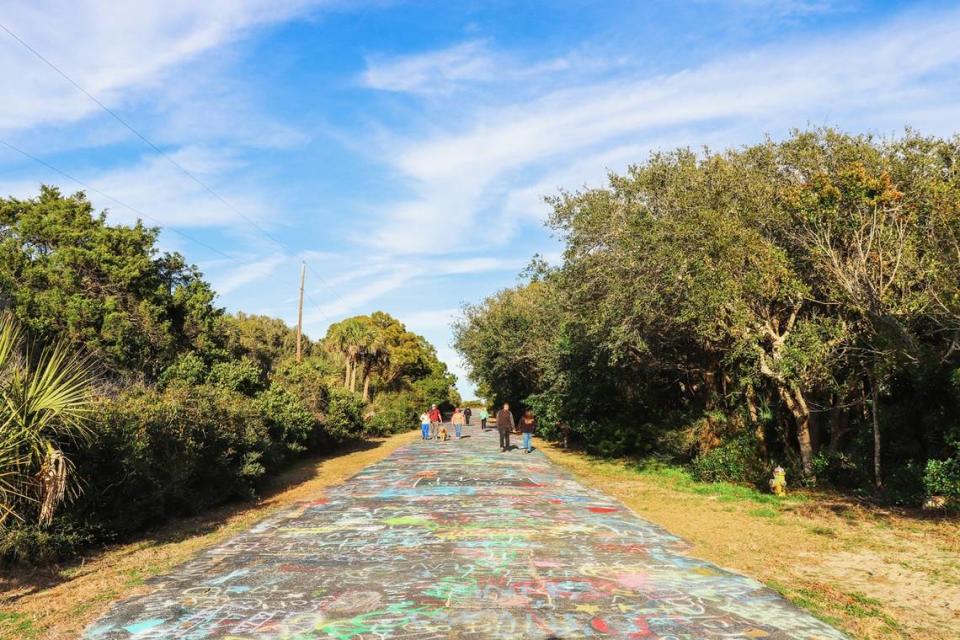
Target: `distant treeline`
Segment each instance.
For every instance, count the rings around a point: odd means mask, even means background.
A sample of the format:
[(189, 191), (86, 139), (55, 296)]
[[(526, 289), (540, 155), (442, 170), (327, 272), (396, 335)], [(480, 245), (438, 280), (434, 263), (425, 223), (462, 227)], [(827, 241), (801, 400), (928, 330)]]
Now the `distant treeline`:
[(180, 255), (157, 250), (158, 228), (108, 224), (104, 215), (97, 215), (83, 194), (64, 196), (53, 187), (44, 187), (36, 199), (0, 199), (0, 524), (0, 559), (40, 562), (69, 556), (90, 543), (113, 540), (174, 515), (193, 513), (211, 505), (252, 495), (263, 478), (305, 451), (329, 450), (345, 441), (411, 429), (424, 405), (458, 403), (454, 379), (428, 342), (385, 313), (348, 319), (332, 327), (324, 341), (305, 340), (303, 362), (294, 361), (296, 332), (278, 318), (227, 312), (216, 305), (216, 295), (201, 274)]
[(565, 430), (595, 452), (608, 455), (659, 454), (690, 463), (701, 478), (761, 482), (775, 463), (787, 466), (791, 478), (868, 490), (895, 501), (917, 502), (926, 494), (960, 500), (960, 153), (960, 140), (925, 137), (911, 131), (890, 141), (827, 130), (796, 132), (789, 138), (719, 153), (684, 150), (655, 154), (623, 175), (610, 174), (608, 187), (553, 196), (549, 226), (567, 243), (562, 264), (553, 268), (535, 259), (527, 282), (467, 308), (456, 326), (456, 342), (483, 394), (528, 405), (538, 412), (549, 436)]

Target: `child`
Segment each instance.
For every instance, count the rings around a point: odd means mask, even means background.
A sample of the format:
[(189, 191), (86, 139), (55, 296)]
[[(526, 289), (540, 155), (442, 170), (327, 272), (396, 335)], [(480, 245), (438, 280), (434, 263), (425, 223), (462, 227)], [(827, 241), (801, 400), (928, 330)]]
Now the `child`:
[(422, 440), (429, 440), (430, 422), (430, 417), (428, 413), (424, 412), (420, 417), (421, 426), (422, 432)]

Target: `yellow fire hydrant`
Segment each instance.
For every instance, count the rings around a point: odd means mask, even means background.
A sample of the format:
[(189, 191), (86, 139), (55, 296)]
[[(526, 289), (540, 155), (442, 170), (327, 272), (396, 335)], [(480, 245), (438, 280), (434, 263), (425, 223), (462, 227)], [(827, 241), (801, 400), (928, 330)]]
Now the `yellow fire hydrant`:
[(787, 484), (786, 482), (785, 471), (782, 466), (777, 466), (774, 470), (772, 479), (769, 480), (769, 485), (773, 493), (778, 496), (785, 496)]

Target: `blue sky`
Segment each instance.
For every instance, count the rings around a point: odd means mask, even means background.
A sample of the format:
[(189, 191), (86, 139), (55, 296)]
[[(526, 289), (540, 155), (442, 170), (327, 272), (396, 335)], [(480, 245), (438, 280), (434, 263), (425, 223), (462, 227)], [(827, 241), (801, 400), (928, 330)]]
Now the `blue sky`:
[[(512, 284), (535, 252), (556, 260), (560, 247), (543, 224), (547, 211), (541, 196), (601, 184), (608, 170), (619, 171), (659, 148), (739, 145), (786, 135), (792, 127), (831, 125), (850, 131), (895, 135), (908, 124), (928, 134), (953, 135), (960, 115), (960, 9), (955, 2), (872, 2), (861, 0), (436, 1), (172, 0), (126, 3), (4, 0), (0, 5), (0, 21), (231, 203), (227, 207), (150, 148), (8, 36), (0, 31), (0, 137), (151, 217), (145, 222), (175, 228), (199, 243), (167, 230), (161, 237), (163, 248), (180, 251), (205, 272), (227, 309), (269, 314), (294, 322), (299, 262), (308, 261), (306, 330), (319, 338), (331, 320), (386, 309), (429, 338), (460, 379), (463, 393), (473, 394), (451, 345), (449, 323), (460, 307)], [(43, 181), (73, 192), (78, 185), (0, 145), (0, 194), (29, 197)], [(95, 193), (90, 198), (116, 222), (130, 222), (138, 215)]]

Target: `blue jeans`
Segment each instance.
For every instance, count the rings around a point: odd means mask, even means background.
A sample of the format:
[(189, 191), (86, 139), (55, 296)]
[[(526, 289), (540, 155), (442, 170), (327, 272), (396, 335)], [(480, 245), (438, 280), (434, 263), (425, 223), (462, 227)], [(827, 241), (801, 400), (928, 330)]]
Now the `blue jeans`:
[(462, 427), (462, 425), (458, 424), (454, 424), (455, 430), (455, 434), (458, 439), (461, 437)]
[(423, 423), (422, 425), (421, 423), (422, 434), (422, 438), (426, 440), (427, 439), (429, 438), (430, 424), (428, 423)]
[(532, 438), (532, 433), (525, 432), (522, 434), (523, 440), (523, 448), (529, 452), (532, 448), (531, 442)]

